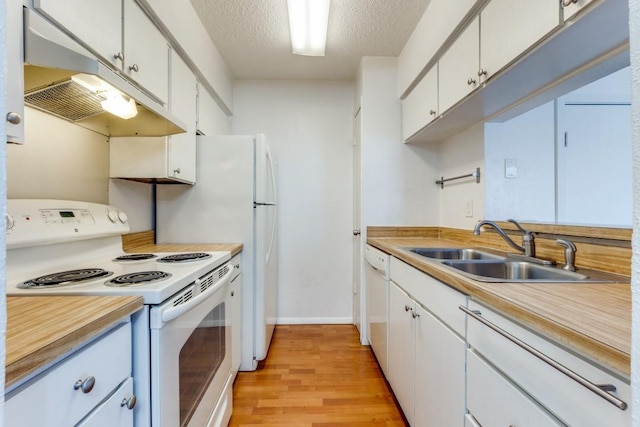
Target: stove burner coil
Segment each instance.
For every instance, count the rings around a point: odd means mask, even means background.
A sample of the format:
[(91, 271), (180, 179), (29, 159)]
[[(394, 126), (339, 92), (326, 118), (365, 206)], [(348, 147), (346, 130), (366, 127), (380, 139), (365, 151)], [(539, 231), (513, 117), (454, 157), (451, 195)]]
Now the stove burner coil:
[(136, 272), (118, 276), (106, 282), (105, 285), (115, 287), (121, 287), (138, 285), (151, 283), (167, 279), (173, 276), (169, 273), (158, 271), (141, 271), (140, 272)]
[(186, 262), (197, 261), (209, 258), (213, 255), (201, 252), (195, 252), (193, 253), (183, 253), (165, 256), (157, 260), (158, 262), (171, 263), (177, 263)]
[(131, 254), (119, 256), (113, 259), (114, 262), (123, 261), (136, 261), (152, 259), (157, 257), (156, 255), (147, 253), (141, 253), (139, 254)]
[(38, 277), (33, 279), (28, 280), (18, 285), (18, 288), (27, 289), (53, 287), (77, 284), (98, 278), (107, 277), (113, 274), (113, 272), (98, 268), (93, 268), (89, 269), (79, 269), (59, 272)]

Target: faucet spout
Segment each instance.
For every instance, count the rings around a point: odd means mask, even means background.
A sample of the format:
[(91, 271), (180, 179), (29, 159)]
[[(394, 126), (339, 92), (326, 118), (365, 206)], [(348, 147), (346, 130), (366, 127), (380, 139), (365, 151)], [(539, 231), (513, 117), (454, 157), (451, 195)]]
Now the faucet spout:
[(532, 233), (523, 229), (515, 220), (507, 220), (510, 222), (514, 223), (523, 234), (523, 245), (521, 246), (517, 244), (507, 235), (505, 231), (494, 222), (489, 220), (480, 220), (474, 228), (474, 235), (480, 235), (480, 231), (483, 226), (489, 226), (495, 229), (498, 233), (505, 241), (511, 247), (529, 257), (535, 257), (534, 237)]

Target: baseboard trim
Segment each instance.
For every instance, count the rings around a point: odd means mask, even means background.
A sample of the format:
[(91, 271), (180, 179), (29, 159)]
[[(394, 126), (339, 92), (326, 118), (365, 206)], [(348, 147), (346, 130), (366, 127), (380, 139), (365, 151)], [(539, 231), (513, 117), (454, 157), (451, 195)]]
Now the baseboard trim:
[(353, 324), (353, 317), (347, 317), (323, 318), (317, 317), (319, 318), (277, 318), (277, 325), (285, 325), (308, 324)]

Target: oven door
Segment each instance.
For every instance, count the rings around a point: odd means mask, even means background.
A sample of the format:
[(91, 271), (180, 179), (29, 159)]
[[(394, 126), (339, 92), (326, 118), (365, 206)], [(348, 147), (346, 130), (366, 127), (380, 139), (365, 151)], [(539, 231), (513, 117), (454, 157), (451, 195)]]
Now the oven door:
[(173, 427), (180, 426), (206, 426), (217, 402), (231, 373), (231, 308), (224, 301), (233, 271), (232, 265), (228, 264), (213, 272), (208, 274), (160, 305), (151, 307), (150, 312), (151, 343), (152, 425)]

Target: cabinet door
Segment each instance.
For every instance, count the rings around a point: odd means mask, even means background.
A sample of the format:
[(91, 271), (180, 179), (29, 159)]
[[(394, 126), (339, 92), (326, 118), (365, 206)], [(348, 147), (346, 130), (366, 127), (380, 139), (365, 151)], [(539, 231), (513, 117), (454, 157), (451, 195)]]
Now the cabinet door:
[(176, 52), (172, 51), (171, 58), (171, 89), (170, 110), (179, 118), (187, 124), (187, 133), (169, 136), (168, 167), (167, 176), (189, 183), (195, 183), (196, 177), (196, 150), (197, 82), (195, 77), (187, 65)]
[(476, 18), (464, 31), (445, 53), (442, 56), (439, 62), (439, 112), (443, 113), (475, 89), (478, 85), (479, 53), (479, 18)]
[[(242, 289), (241, 285), (242, 281), (242, 275), (238, 275), (233, 281), (230, 286), (231, 308), (232, 312), (231, 316), (232, 330), (232, 370), (235, 374), (239, 369), (241, 362), (241, 354), (242, 344), (241, 340), (242, 334)], [(238, 256), (237, 260), (231, 261), (236, 265), (240, 265)]]
[(465, 342), (446, 326), (420, 306), (416, 304), (415, 365), (415, 410), (413, 426), (460, 426), (464, 423), (465, 407)]
[(8, 0), (6, 3), (7, 61), (7, 85), (6, 112), (7, 110), (6, 122), (7, 142), (16, 143), (24, 143), (24, 87), (23, 66), (22, 15), (23, 11), (22, 2), (19, 0)]
[(402, 126), (403, 138), (405, 141), (437, 117), (438, 111), (438, 69), (437, 64), (422, 78), (420, 82), (402, 102)]
[(166, 103), (168, 99), (169, 75), (169, 45), (162, 34), (134, 0), (124, 0), (124, 72), (162, 102)]
[(482, 79), (486, 79), (499, 71), (510, 62), (536, 43), (560, 24), (560, 8), (558, 0), (492, 0), (483, 10), (480, 16), (480, 68), (477, 73)]
[(134, 395), (133, 390), (133, 379), (129, 378), (114, 392), (112, 396), (95, 409), (90, 415), (77, 424), (77, 427), (133, 427), (133, 413), (134, 405), (129, 409), (129, 405), (136, 401), (132, 399)]
[(413, 425), (414, 397), (414, 384), (415, 348), (414, 338), (415, 332), (415, 322), (412, 316), (414, 303), (395, 283), (391, 282), (389, 292), (389, 320), (388, 371), (389, 375), (388, 380), (409, 424)]
[(120, 1), (89, 0), (33, 0), (34, 8), (72, 35), (89, 49), (116, 66), (120, 66), (119, 62), (114, 57), (122, 51), (122, 5)]
[(218, 105), (210, 93), (202, 84), (198, 83), (198, 100), (197, 123), (197, 129), (201, 135), (211, 135), (230, 134), (229, 118), (227, 116)]
[(470, 350), (468, 354), (467, 369), (467, 408), (476, 420), (484, 427), (516, 426), (521, 427), (557, 427), (562, 425), (556, 418), (531, 399), (511, 382), (478, 356), (475, 352)]

